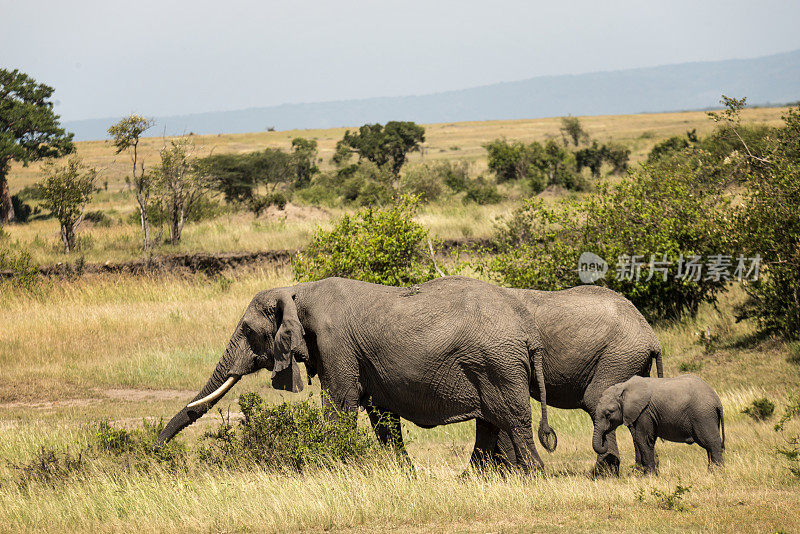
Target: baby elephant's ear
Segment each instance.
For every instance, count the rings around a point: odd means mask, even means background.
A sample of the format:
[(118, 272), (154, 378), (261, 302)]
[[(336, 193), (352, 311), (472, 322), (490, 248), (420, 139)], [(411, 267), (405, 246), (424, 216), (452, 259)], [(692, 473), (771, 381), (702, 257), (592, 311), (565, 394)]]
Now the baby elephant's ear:
[(650, 401), (651, 395), (651, 388), (648, 381), (639, 377), (634, 377), (625, 384), (621, 390), (620, 397), (620, 403), (622, 407), (623, 415), (623, 423), (627, 426), (632, 425), (639, 417)]

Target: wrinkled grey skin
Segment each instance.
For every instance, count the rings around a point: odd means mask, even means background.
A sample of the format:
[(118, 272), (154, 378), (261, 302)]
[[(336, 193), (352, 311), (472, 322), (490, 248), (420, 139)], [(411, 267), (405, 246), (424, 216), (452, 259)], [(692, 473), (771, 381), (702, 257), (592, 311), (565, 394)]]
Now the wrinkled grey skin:
[[(338, 278), (332, 278), (258, 293), (248, 306), (211, 378), (194, 400), (199, 400), (218, 390), (224, 382), (263, 369), (274, 370), (273, 387), (298, 392), (303, 386), (297, 363), (305, 363), (309, 376), (319, 375), (322, 388), (330, 396), (324, 407), (330, 417), (365, 406), (379, 439), (403, 449), (398, 415), (426, 428), (472, 419), (480, 420), (475, 443), (485, 443), (490, 451), (501, 429), (509, 434), (517, 465), (525, 472), (543, 466), (533, 440), (529, 387), (537, 373), (541, 374), (542, 343), (527, 309), (502, 288), (464, 277), (444, 277), (410, 288), (391, 287)], [(157, 440), (159, 446), (204, 414), (217, 400), (180, 410), (167, 425)], [(539, 439), (554, 434), (547, 424), (546, 408), (543, 403)], [(546, 397), (543, 385), (538, 394)]]
[[(555, 407), (567, 409), (583, 409), (594, 420), (597, 405), (603, 392), (610, 386), (622, 382), (636, 375), (649, 376), (654, 358), (658, 377), (663, 377), (660, 345), (651, 327), (629, 300), (609, 289), (593, 286), (580, 286), (570, 289), (554, 292), (520, 289), (505, 289), (524, 304), (535, 322), (544, 346), (543, 371), (547, 394), (547, 403)], [(607, 448), (603, 454), (599, 454), (593, 471), (594, 475), (619, 474), (620, 455), (616, 443), (616, 436), (613, 432), (607, 435)], [(504, 457), (514, 461), (514, 454), (509, 437), (502, 432), (492, 455), (502, 463)], [(534, 380), (531, 384), (531, 396), (540, 401), (539, 384)]]
[(627, 381), (608, 388), (603, 394), (598, 404), (592, 445), (599, 455), (606, 451), (608, 433), (621, 424), (628, 426), (633, 436), (637, 464), (642, 466), (646, 473), (656, 473), (657, 466), (654, 448), (656, 438), (689, 444), (696, 443), (708, 451), (709, 468), (723, 465), (724, 435), (723, 409), (718, 396), (708, 384), (695, 375), (683, 375), (673, 378), (651, 378), (633, 377)]

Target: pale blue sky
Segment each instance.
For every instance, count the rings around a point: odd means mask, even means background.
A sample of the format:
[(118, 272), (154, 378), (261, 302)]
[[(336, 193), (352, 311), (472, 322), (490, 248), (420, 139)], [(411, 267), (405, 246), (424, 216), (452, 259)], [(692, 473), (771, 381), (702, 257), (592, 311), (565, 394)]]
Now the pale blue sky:
[(129, 1), (0, 1), (0, 68), (18, 68), (56, 88), (57, 110), (65, 120), (117, 116), (134, 111), (148, 115), (166, 115), (267, 106), (275, 104), (428, 93), (546, 75), (578, 73), (693, 61), (754, 57), (800, 48), (800, 2), (788, 1), (581, 1), (433, 1), (321, 0), (282, 2), (133, 0)]

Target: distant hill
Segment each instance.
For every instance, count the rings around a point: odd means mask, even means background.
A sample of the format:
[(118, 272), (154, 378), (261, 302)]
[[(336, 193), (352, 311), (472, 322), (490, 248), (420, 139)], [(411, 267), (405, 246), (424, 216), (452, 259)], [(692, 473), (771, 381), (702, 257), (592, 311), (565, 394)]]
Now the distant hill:
[[(159, 136), (165, 131), (171, 135), (192, 132), (200, 134), (257, 132), (273, 127), (278, 130), (356, 126), (366, 123), (393, 120), (411, 120), (420, 123), (435, 123), (480, 120), (534, 118), (573, 115), (602, 115), (706, 109), (717, 107), (721, 94), (737, 97), (747, 96), (749, 104), (783, 104), (800, 100), (800, 50), (751, 59), (690, 63), (575, 75), (548, 76), (426, 95), (376, 98), (330, 102), (293, 104), (229, 111), (200, 113), (156, 118), (157, 126), (150, 131)], [(107, 138), (106, 129), (119, 118), (109, 118), (65, 122), (66, 129), (75, 133), (78, 141)]]

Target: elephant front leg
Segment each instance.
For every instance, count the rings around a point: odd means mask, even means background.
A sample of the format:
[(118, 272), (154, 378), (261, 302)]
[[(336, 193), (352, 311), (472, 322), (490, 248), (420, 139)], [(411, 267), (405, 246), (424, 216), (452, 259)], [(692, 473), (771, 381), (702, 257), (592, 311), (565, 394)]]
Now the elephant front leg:
[(639, 420), (631, 429), (633, 436), (634, 446), (637, 456), (640, 460), (640, 464), (644, 474), (657, 474), (657, 461), (654, 447), (656, 439), (654, 426), (648, 421), (643, 421)]
[(400, 460), (410, 466), (411, 464), (410, 459), (404, 445), (402, 434), (402, 429), (400, 417), (395, 413), (374, 406), (371, 400), (366, 403), (366, 410), (370, 420), (371, 425), (379, 442), (383, 446), (392, 448)]

